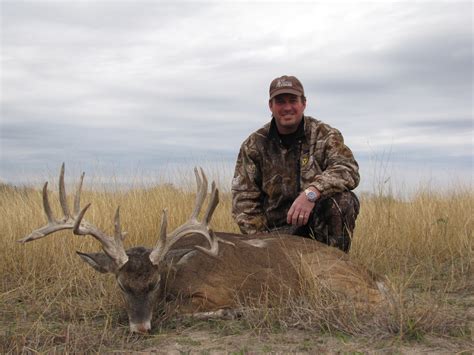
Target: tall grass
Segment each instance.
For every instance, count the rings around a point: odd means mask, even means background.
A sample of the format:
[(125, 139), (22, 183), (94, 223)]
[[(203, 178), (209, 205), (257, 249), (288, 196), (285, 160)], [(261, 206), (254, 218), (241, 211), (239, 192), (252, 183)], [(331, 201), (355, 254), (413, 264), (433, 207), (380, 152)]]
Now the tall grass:
[(439, 192), (420, 190), (408, 201), (397, 200), (394, 196), (382, 196), (362, 197), (362, 211), (358, 222), (352, 255), (374, 270), (395, 277), (409, 277), (415, 279), (419, 276), (426, 280), (444, 280), (449, 290), (466, 287), (471, 280), (473, 257), (473, 233), (474, 221), (473, 217), (474, 195), (471, 190), (459, 188), (455, 190)]
[[(421, 190), (408, 201), (399, 199), (395, 196), (379, 194), (361, 197), (361, 213), (358, 220), (350, 256), (374, 271), (387, 276), (394, 290), (395, 303), (385, 319), (377, 318), (372, 327), (366, 327), (370, 322), (351, 316), (351, 311), (334, 309), (335, 303), (329, 301), (309, 285), (301, 286), (307, 291), (304, 296), (278, 308), (260, 307), (244, 313), (244, 321), (251, 328), (263, 329), (296, 327), (323, 332), (343, 331), (347, 334), (372, 336), (381, 334), (405, 339), (420, 338), (429, 333), (447, 337), (457, 337), (462, 342), (470, 337), (465, 311), (474, 305), (466, 303), (466, 295), (474, 293), (473, 268), (473, 215), (474, 193), (469, 189), (460, 188), (442, 192)], [(112, 276), (96, 274), (75, 255), (75, 251), (98, 251), (100, 246), (91, 238), (74, 236), (70, 231), (60, 232), (38, 241), (22, 245), (15, 242), (46, 223), (41, 204), (41, 193), (39, 189), (18, 188), (2, 185), (0, 189), (0, 238), (3, 244), (0, 253), (0, 352), (44, 351), (77, 352), (98, 351), (114, 349), (144, 348), (156, 342), (160, 335), (168, 330), (166, 323), (152, 336), (138, 339), (128, 334), (128, 322)], [(85, 218), (106, 232), (112, 234), (114, 212), (117, 206), (121, 206), (122, 229), (128, 231), (125, 248), (138, 245), (153, 246), (157, 238), (162, 210), (167, 207), (169, 214), (169, 229), (175, 228), (186, 220), (191, 213), (195, 196), (187, 189), (180, 189), (170, 185), (161, 185), (151, 188), (136, 188), (126, 191), (109, 189), (102, 191), (96, 189), (83, 191), (82, 201), (93, 203)], [(218, 231), (239, 232), (230, 215), (231, 199), (229, 193), (221, 195), (221, 201), (213, 217), (213, 228)], [(56, 216), (60, 216), (56, 190), (53, 186), (50, 196)]]

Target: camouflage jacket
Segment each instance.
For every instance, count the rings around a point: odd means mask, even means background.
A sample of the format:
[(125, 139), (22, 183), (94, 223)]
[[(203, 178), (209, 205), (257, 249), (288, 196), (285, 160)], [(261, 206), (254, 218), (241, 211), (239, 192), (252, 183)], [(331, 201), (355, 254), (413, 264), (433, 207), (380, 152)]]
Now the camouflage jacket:
[(298, 195), (309, 186), (314, 186), (320, 191), (323, 198), (338, 192), (355, 189), (359, 182), (358, 165), (351, 151), (344, 143), (343, 137), (339, 131), (320, 121), (308, 116), (304, 116), (304, 133), (293, 145), (286, 147), (282, 144), (273, 122), (268, 123), (260, 129), (249, 136), (242, 144), (237, 161), (232, 186), (232, 215), (243, 233), (250, 234), (264, 231), (286, 225), (287, 212)]

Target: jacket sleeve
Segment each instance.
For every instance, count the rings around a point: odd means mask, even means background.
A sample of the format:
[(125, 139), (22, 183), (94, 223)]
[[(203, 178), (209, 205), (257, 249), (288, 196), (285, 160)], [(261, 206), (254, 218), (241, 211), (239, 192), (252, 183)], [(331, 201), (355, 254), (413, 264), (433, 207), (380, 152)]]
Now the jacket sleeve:
[(252, 234), (265, 231), (265, 226), (267, 225), (262, 203), (263, 201), (263, 196), (261, 188), (261, 170), (256, 156), (258, 153), (250, 147), (249, 139), (242, 144), (236, 164), (234, 176), (232, 183), (232, 215), (239, 227), (242, 233), (247, 234)]
[(344, 144), (344, 140), (342, 135), (337, 129), (331, 128), (325, 138), (323, 145), (323, 173), (317, 176), (314, 181), (310, 184), (318, 189), (323, 197), (339, 192), (351, 190), (357, 187), (360, 180), (358, 163), (356, 161), (351, 150)]

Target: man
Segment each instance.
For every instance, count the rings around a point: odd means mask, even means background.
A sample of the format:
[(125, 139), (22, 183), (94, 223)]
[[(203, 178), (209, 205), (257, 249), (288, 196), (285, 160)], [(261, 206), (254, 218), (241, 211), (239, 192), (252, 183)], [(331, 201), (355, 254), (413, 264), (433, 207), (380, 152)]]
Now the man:
[(232, 213), (242, 233), (247, 234), (266, 232), (277, 232), (315, 238), (322, 242), (348, 252), (350, 248), (352, 235), (359, 210), (359, 201), (352, 191), (359, 183), (358, 165), (339, 131), (316, 119), (304, 115), (306, 100), (301, 82), (295, 76), (283, 76), (272, 80), (270, 87), (269, 107), (272, 114), (272, 120), (247, 138), (242, 144), (237, 161), (232, 186), (233, 201)]

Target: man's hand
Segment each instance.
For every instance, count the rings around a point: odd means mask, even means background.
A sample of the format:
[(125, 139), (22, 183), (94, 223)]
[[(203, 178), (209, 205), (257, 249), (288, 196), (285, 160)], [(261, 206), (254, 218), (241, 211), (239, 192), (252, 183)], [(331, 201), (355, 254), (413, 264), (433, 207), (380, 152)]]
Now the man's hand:
[[(287, 223), (297, 226), (302, 226), (307, 224), (311, 212), (315, 206), (315, 202), (311, 202), (307, 199), (306, 195), (303, 191), (295, 200), (292, 205), (287, 215)], [(320, 194), (317, 189), (309, 187), (316, 192), (319, 198)]]

